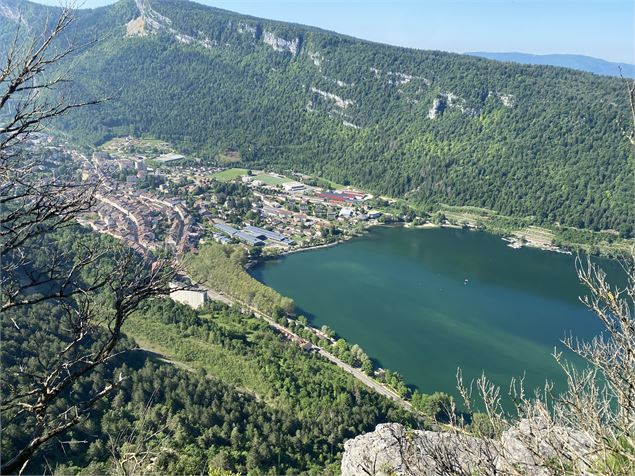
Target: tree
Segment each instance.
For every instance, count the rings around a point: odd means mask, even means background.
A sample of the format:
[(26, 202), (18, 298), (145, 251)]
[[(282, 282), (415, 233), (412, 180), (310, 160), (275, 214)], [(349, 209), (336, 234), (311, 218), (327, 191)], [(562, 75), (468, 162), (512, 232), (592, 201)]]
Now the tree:
[(441, 225), (446, 223), (447, 219), (444, 213), (440, 212), (435, 213), (435, 214), (433, 218), (433, 223)]
[(447, 423), (451, 420), (451, 414), (455, 405), (452, 397), (446, 393), (438, 392), (428, 395), (415, 392), (412, 397), (412, 405), (417, 410), (435, 421)]
[[(52, 303), (62, 316), (64, 335), (55, 355), (38, 355), (35, 360), (24, 361), (17, 372), (3, 374), (1, 416), (4, 423), (19, 421), (24, 422), (25, 442), (10, 455), (4, 452), (0, 471), (4, 474), (23, 471), (33, 455), (42, 445), (83, 421), (97, 402), (107, 395), (126, 378), (122, 374), (96, 389), (87, 398), (73, 400), (71, 389), (83, 378), (108, 362), (116, 355), (123, 323), (144, 299), (167, 293), (176, 269), (170, 257), (158, 259), (117, 244), (105, 246), (102, 240), (81, 240), (62, 246), (62, 230), (73, 225), (76, 217), (92, 208), (99, 183), (80, 184), (53, 176), (22, 145), (50, 119), (60, 116), (72, 109), (99, 103), (97, 99), (79, 103), (67, 103), (63, 97), (54, 98), (56, 87), (69, 80), (59, 72), (61, 61), (78, 50), (77, 46), (60, 47), (62, 34), (73, 21), (70, 9), (64, 8), (55, 22), (41, 34), (26, 39), (19, 26), (0, 72), (0, 116), (7, 118), (0, 124), (0, 235), (2, 276), (1, 313), (3, 326), (10, 325), (20, 330), (20, 314), (43, 303)], [(105, 329), (106, 333), (96, 338), (96, 331)]]
[[(503, 407), (500, 388), (491, 383), (484, 375), (467, 387), (463, 383), (460, 370), (457, 375), (458, 387), (465, 403), (468, 419), (463, 418), (452, 411), (449, 429), (454, 437), (422, 445), (417, 450), (417, 461), (434, 461), (436, 472), (458, 474), (526, 474), (538, 471), (542, 474), (599, 474), (618, 475), (635, 474), (635, 248), (622, 258), (622, 268), (626, 276), (626, 284), (622, 287), (612, 284), (603, 270), (589, 259), (576, 259), (577, 276), (589, 293), (580, 299), (603, 325), (603, 332), (588, 342), (571, 336), (563, 339), (564, 346), (579, 357), (583, 363), (567, 361), (562, 352), (554, 351), (553, 356), (561, 368), (567, 384), (564, 393), (555, 394), (551, 384), (532, 395), (526, 395), (522, 381), (512, 381), (509, 394), (515, 407), (510, 413)], [(635, 81), (627, 84), (632, 127), (623, 133), (635, 150)], [(518, 461), (518, 452), (506, 451), (504, 441), (511, 439), (523, 455), (523, 461)], [(623, 169), (635, 179), (635, 169), (625, 162)], [(463, 464), (458, 470), (454, 462), (470, 460), (469, 468)], [(477, 441), (465, 433), (477, 436)]]

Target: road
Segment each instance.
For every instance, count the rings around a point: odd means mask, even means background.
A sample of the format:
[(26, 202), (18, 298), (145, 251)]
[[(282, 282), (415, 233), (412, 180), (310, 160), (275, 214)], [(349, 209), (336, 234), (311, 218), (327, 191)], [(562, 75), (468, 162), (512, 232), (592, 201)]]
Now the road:
[[(371, 378), (360, 370), (355, 368), (344, 362), (323, 348), (318, 346), (313, 346), (317, 353), (356, 378), (368, 387), (380, 394), (392, 400), (406, 410), (413, 411), (412, 405), (401, 397), (395, 392), (389, 388)], [(282, 326), (266, 315), (252, 307), (243, 303), (237, 299), (209, 288), (205, 287), (209, 295), (210, 299), (220, 301), (230, 305), (234, 304), (238, 304), (243, 312), (250, 312), (267, 322), (270, 326), (282, 333), (287, 333), (295, 337), (300, 340), (302, 338), (286, 327)]]

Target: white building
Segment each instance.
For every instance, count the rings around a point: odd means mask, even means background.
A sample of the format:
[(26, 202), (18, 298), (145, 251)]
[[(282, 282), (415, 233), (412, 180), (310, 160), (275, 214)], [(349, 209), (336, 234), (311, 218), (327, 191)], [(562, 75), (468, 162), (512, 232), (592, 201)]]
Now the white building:
[(180, 160), (185, 158), (185, 156), (179, 154), (173, 153), (167, 153), (161, 155), (155, 159), (157, 162), (164, 163), (168, 163), (174, 161)]
[(345, 218), (349, 218), (353, 215), (354, 211), (354, 209), (349, 207), (344, 207), (340, 209), (339, 216)]
[(285, 183), (283, 186), (284, 190), (288, 192), (295, 192), (304, 190), (307, 187), (303, 184), (298, 182), (292, 182), (288, 183)]
[[(189, 306), (195, 309), (202, 307), (208, 300), (207, 292), (204, 289), (196, 288), (190, 289), (181, 289), (170, 292), (169, 298), (175, 301)], [(180, 285), (171, 282), (170, 287), (174, 288)]]

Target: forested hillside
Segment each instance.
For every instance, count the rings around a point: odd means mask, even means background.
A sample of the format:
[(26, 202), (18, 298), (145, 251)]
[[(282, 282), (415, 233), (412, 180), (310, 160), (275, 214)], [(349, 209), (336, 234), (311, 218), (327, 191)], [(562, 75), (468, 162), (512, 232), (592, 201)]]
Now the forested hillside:
[[(407, 419), (403, 412), (335, 367), (281, 339), (263, 323), (222, 307), (209, 312), (205, 319), (186, 307), (167, 301), (157, 301), (147, 305), (131, 323), (130, 328), (142, 326), (134, 331), (150, 340), (154, 337), (168, 345), (173, 334), (178, 336), (175, 345), (189, 354), (192, 365), (208, 356), (220, 368), (219, 355), (226, 354), (224, 362), (241, 354), (242, 367), (226, 367), (225, 372), (260, 366), (260, 375), (240, 374), (244, 384), (240, 390), (229, 384), (232, 380), (225, 374), (207, 373), (204, 365), (195, 373), (163, 362), (150, 354), (131, 350), (137, 346), (130, 338), (122, 341), (117, 350), (123, 353), (110, 365), (79, 381), (66, 396), (66, 400), (87, 398), (92, 390), (119, 375), (127, 376), (125, 382), (106, 399), (102, 400), (80, 425), (46, 445), (28, 466), (28, 473), (83, 474), (137, 474), (151, 472), (159, 474), (214, 474), (213, 470), (227, 470), (240, 474), (337, 474), (344, 440), (371, 429), (379, 422)], [(21, 323), (18, 330), (9, 319), (2, 319), (3, 345), (1, 355), (7, 385), (14, 384), (18, 366), (31, 361), (35, 370), (38, 354), (54, 355), (63, 339), (61, 308), (45, 304), (26, 312), (14, 312), (10, 315)], [(25, 441), (36, 422), (17, 415), (4, 421), (1, 440), (3, 452), (10, 454)], [(268, 393), (254, 394), (254, 381), (264, 382), (257, 388)], [(194, 341), (207, 344), (212, 350), (201, 351)], [(86, 342), (86, 349), (95, 343), (91, 340)]]
[[(166, 299), (146, 300), (122, 327), (126, 335), (118, 342), (112, 359), (81, 376), (52, 400), (42, 420), (10, 404), (18, 395), (31, 393), (42, 373), (67, 356), (88, 356), (109, 336), (107, 323), (96, 323), (89, 334), (83, 335), (75, 349), (70, 332), (69, 308), (52, 299), (3, 311), (0, 327), (2, 338), (0, 352), (3, 411), (0, 438), (3, 460), (19, 451), (56, 412), (91, 398), (95, 391), (120, 378), (108, 397), (98, 400), (77, 425), (46, 442), (28, 463), (26, 474), (221, 474), (213, 471), (227, 470), (240, 474), (337, 474), (344, 441), (389, 420), (414, 423), (411, 416), (337, 367), (280, 336), (263, 321), (221, 304), (211, 304), (199, 312)], [(113, 241), (72, 225), (50, 237), (46, 245), (29, 251), (35, 267), (61, 249), (82, 249), (97, 243), (104, 249)], [(100, 258), (82, 273), (87, 279), (110, 267), (109, 259)], [(105, 288), (96, 299), (105, 309), (108, 295), (114, 291)], [(156, 351), (172, 356), (177, 362), (164, 362)], [(151, 351), (139, 351), (134, 339)], [(77, 371), (77, 364), (65, 368), (69, 372)]]
[[(184, 149), (208, 159), (228, 149), (239, 150), (248, 167), (274, 167), (309, 173), (431, 206), (438, 203), (486, 207), (511, 216), (534, 217), (534, 223), (559, 223), (598, 230), (615, 228), (624, 236), (632, 236), (635, 219), (632, 167), (627, 166), (630, 151), (621, 134), (620, 117), (627, 115), (626, 94), (621, 80), (558, 68), (504, 63), (455, 54), (399, 48), (367, 42), (313, 28), (252, 18), (182, 0), (125, 0), (101, 9), (80, 11), (72, 36), (78, 41), (99, 40), (70, 59), (70, 75), (76, 78), (67, 93), (75, 97), (115, 97), (97, 109), (81, 109), (57, 124), (78, 138), (96, 144), (118, 135), (152, 135), (172, 142)], [(20, 8), (35, 31), (46, 9), (20, 0), (0, 0), (0, 43), (10, 37)]]

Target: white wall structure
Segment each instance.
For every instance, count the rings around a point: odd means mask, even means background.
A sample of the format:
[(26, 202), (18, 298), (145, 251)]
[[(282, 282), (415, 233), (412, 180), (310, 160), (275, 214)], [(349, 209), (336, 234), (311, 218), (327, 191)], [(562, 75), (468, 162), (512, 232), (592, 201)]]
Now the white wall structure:
[(169, 297), (173, 300), (180, 303), (187, 305), (195, 309), (202, 307), (208, 300), (207, 292), (205, 290), (197, 289), (193, 289), (191, 290), (178, 290), (170, 292)]

